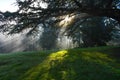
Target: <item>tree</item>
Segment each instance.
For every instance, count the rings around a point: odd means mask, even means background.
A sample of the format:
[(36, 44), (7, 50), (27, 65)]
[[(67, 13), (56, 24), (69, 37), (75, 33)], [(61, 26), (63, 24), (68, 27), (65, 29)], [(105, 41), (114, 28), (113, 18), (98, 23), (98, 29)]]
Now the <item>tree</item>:
[(109, 40), (110, 41), (112, 38), (112, 31), (113, 33), (114, 29), (113, 30), (115, 23), (112, 22), (114, 25), (108, 24), (109, 20), (108, 22), (104, 22), (106, 21), (106, 18), (96, 17), (92, 17), (94, 18), (89, 18), (85, 20), (75, 22), (77, 23), (73, 25), (75, 26), (73, 26), (69, 27), (66, 31), (68, 36), (73, 38), (73, 42), (78, 44), (78, 47), (85, 47), (100, 46), (105, 46)]
[[(28, 28), (32, 28), (31, 32), (32, 31), (37, 27), (37, 25), (41, 23), (41, 24), (45, 23), (51, 18), (56, 18), (55, 20), (53, 19), (54, 23), (56, 21), (60, 21), (60, 19), (58, 19), (58, 17), (66, 14), (70, 14), (74, 13), (74, 15), (80, 14), (82, 13), (86, 13), (88, 14), (87, 17), (98, 16), (103, 17), (107, 17), (115, 19), (116, 21), (120, 22), (120, 9), (118, 9), (116, 5), (119, 3), (119, 0), (65, 0), (67, 1), (61, 0), (23, 0), (16, 0), (17, 4), (19, 8), (19, 10), (15, 12), (4, 12), (6, 13), (0, 12), (0, 14), (4, 16), (2, 20), (0, 21), (5, 21), (10, 22), (8, 21), (13, 20), (17, 23), (16, 24), (10, 24), (13, 26), (11, 32), (9, 33), (15, 33), (20, 32), (25, 29)], [(1, 25), (4, 26), (5, 26), (5, 24)], [(46, 5), (46, 7), (44, 6), (42, 5)]]
[[(1, 25), (1, 30), (4, 31), (9, 31), (10, 34), (14, 33), (18, 33), (24, 30), (29, 28), (30, 30), (28, 34), (30, 34), (37, 30), (39, 26), (37, 25), (41, 24), (45, 24), (58, 25), (59, 27), (58, 23), (62, 22), (61, 21), (66, 19), (66, 16), (72, 17), (70, 16), (75, 16), (74, 18), (78, 17), (77, 18), (77, 21), (79, 18), (80, 22), (81, 20), (86, 21), (86, 19), (91, 18), (89, 17), (94, 17), (98, 16), (104, 18), (104, 17), (111, 18), (117, 21), (117, 25), (118, 24), (120, 23), (120, 10), (118, 5), (120, 2), (119, 0), (16, 0), (16, 2), (19, 8), (16, 12), (0, 12), (1, 15), (0, 16), (1, 17), (0, 21), (2, 22)], [(70, 23), (77, 23), (75, 19), (74, 21)], [(74, 25), (72, 24), (68, 25), (66, 26)], [(81, 22), (80, 23), (79, 25), (83, 23)], [(81, 15), (84, 14), (85, 12), (85, 15)], [(45, 27), (44, 25), (43, 27)], [(43, 6), (44, 5), (46, 6)]]
[(46, 27), (44, 27), (44, 29), (42, 33), (43, 34), (39, 36), (39, 38), (38, 42), (44, 50), (47, 50), (56, 49), (57, 46), (56, 46), (58, 34), (57, 30), (58, 32), (58, 28), (56, 28), (50, 25), (46, 25)]

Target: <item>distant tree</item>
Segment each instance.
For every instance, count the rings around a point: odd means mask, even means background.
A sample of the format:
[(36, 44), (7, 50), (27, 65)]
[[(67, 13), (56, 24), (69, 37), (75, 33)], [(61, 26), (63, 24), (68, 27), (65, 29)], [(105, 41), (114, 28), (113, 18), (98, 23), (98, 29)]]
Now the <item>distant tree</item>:
[(106, 45), (108, 41), (110, 41), (112, 37), (111, 33), (113, 30), (113, 26), (110, 26), (110, 27), (106, 25), (105, 27), (105, 25), (103, 21), (104, 21), (104, 19), (99, 17), (97, 18), (88, 19), (88, 21), (84, 24), (83, 25), (82, 30), (83, 34), (83, 38), (84, 44), (86, 47), (93, 46), (105, 46)]
[(105, 25), (105, 20), (107, 19), (99, 17), (95, 17), (93, 18), (89, 18), (84, 21), (84, 20), (76, 22), (76, 24), (74, 24), (74, 26), (69, 27), (66, 31), (68, 35), (68, 36), (73, 38), (73, 41), (74, 43), (78, 43), (79, 48), (80, 47), (84, 47), (97, 46), (103, 46), (107, 44), (107, 42), (111, 40), (112, 38), (112, 33), (114, 29), (113, 30), (114, 26), (114, 25), (109, 24), (108, 26), (107, 21)]
[(49, 25), (46, 25), (46, 27), (44, 27), (44, 32), (43, 30), (42, 35), (39, 36), (39, 38), (38, 42), (43, 49), (45, 50), (56, 49), (57, 45), (56, 46), (58, 35), (57, 30), (58, 29)]

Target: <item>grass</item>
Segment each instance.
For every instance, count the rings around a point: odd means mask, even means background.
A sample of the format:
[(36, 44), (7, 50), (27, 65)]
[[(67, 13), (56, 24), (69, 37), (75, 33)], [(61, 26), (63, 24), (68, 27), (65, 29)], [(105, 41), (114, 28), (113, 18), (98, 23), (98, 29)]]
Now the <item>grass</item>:
[(97, 47), (93, 48), (89, 48), (75, 49), (56, 51), (50, 51), (24, 52), (15, 53), (7, 54), (0, 54), (0, 80), (120, 80), (120, 47)]

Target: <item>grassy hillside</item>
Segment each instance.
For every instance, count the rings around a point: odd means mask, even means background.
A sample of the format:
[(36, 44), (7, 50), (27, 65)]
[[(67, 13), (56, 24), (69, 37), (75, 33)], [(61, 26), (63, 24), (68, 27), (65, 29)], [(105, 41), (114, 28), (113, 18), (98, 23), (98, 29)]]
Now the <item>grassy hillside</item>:
[(4, 54), (0, 54), (0, 80), (120, 80), (120, 47), (98, 47), (96, 48), (89, 48), (75, 49), (56, 51), (48, 51), (40, 52), (42, 51), (34, 52), (26, 52), (18, 53)]

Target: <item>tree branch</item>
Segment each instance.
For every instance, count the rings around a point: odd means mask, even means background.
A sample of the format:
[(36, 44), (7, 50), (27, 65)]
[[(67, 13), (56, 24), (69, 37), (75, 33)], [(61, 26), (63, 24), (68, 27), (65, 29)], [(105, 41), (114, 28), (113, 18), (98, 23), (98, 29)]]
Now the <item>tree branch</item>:
[(76, 5), (80, 8), (82, 8), (83, 7), (81, 3), (80, 4), (77, 0), (73, 0)]

